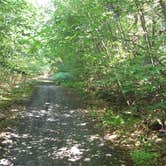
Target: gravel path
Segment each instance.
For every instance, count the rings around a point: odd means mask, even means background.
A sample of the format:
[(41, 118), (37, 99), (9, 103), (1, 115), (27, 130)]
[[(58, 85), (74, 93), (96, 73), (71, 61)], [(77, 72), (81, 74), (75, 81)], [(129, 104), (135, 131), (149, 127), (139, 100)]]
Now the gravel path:
[(57, 87), (53, 85), (49, 84), (45, 84), (37, 87), (37, 89), (31, 99), (26, 109), (22, 114), (21, 118), (15, 130), (11, 132), (7, 133), (8, 142), (6, 139), (7, 151), (0, 159), (0, 165), (29, 166), (124, 166), (128, 166), (131, 164), (126, 162), (123, 155), (118, 151), (105, 145), (104, 141), (92, 126), (90, 121), (86, 118), (81, 110), (81, 102), (77, 95), (75, 95), (72, 91), (65, 88)]

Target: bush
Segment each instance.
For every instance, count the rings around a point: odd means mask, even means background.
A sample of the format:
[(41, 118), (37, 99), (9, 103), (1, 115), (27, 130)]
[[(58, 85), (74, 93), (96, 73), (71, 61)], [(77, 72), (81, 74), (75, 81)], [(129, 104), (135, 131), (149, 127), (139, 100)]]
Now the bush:
[(70, 80), (71, 82), (72, 78), (72, 75), (70, 73), (66, 72), (57, 72), (59, 73), (55, 73), (52, 77), (52, 79), (53, 79), (59, 84), (66, 82)]
[(101, 117), (100, 116), (102, 123), (106, 126), (119, 126), (124, 123), (124, 121), (122, 117), (118, 115), (115, 115), (112, 110), (106, 110), (105, 114)]
[(142, 150), (143, 151), (135, 151), (131, 152), (131, 157), (133, 161), (134, 165), (135, 166), (155, 166), (156, 158), (157, 158), (157, 154), (155, 153), (150, 153), (146, 151)]

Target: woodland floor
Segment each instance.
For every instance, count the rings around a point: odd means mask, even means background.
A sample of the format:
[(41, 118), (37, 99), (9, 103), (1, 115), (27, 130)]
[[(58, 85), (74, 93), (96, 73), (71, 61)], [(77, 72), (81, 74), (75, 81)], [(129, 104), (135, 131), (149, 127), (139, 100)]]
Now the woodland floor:
[(130, 161), (123, 150), (118, 149), (106, 144), (104, 140), (100, 135), (98, 130), (93, 128), (92, 121), (85, 116), (83, 105), (83, 101), (72, 91), (66, 88), (58, 87), (50, 83), (45, 83), (37, 86), (37, 87), (27, 105), (26, 109), (21, 114), (20, 119), (17, 124), (16, 127), (8, 129), (8, 131), (4, 132), (4, 139), (0, 146), (0, 165), (29, 166), (100, 166), (122, 166), (126, 165), (129, 166), (133, 164)]

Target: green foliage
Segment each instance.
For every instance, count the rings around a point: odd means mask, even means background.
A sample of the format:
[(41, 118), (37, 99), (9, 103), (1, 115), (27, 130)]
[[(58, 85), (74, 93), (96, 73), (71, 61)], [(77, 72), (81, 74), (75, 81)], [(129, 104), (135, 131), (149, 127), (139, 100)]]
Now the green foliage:
[(124, 121), (122, 117), (119, 116), (121, 115), (115, 115), (112, 110), (106, 110), (104, 115), (101, 116), (100, 119), (102, 121), (103, 125), (108, 126), (119, 126), (124, 123)]
[(62, 62), (57, 65), (58, 71), (63, 72), (63, 71), (71, 73), (75, 82), (85, 82), (85, 84), (89, 89), (93, 88), (100, 96), (117, 105), (127, 106), (135, 108), (135, 110), (144, 110), (147, 105), (152, 105), (152, 110), (157, 109), (162, 109), (157, 106), (163, 105), (165, 93), (164, 89), (166, 84), (165, 73), (165, 62), (164, 58), (165, 53), (164, 44), (165, 36), (163, 32), (165, 23), (164, 15), (162, 11), (162, 5), (155, 0), (146, 2), (137, 0), (131, 1), (116, 1), (98, 0), (94, 1), (86, 0), (71, 0), (65, 1), (59, 0), (54, 2), (56, 9), (50, 24), (45, 28), (45, 34), (49, 39), (47, 43), (47, 52), (49, 49), (51, 59), (61, 58)]
[(157, 158), (157, 154), (155, 153), (150, 153), (146, 151), (142, 151), (144, 150), (140, 151), (133, 151), (131, 154), (132, 159), (134, 163), (134, 166), (143, 166), (141, 165), (148, 166), (155, 166), (156, 158)]
[[(16, 73), (18, 74), (28, 75), (39, 74), (43, 70), (43, 66), (47, 64), (47, 62), (43, 60), (43, 54), (41, 57), (41, 50), (42, 44), (40, 35), (39, 24), (37, 21), (39, 18), (35, 8), (31, 5), (25, 0), (16, 0), (18, 1), (13, 0), (9, 1), (10, 0), (2, 0), (0, 3), (0, 70), (6, 74), (11, 75)], [(4, 79), (2, 76), (2, 80)]]
[[(48, 73), (49, 69), (54, 74), (52, 78), (58, 83), (65, 86), (69, 86), (80, 90), (92, 91), (100, 97), (104, 98), (121, 111), (126, 107), (133, 112), (133, 115), (140, 113), (144, 115), (154, 112), (160, 119), (165, 119), (165, 104), (164, 100), (166, 95), (166, 83), (165, 56), (166, 52), (165, 45), (165, 41), (166, 37), (165, 32), (166, 19), (165, 10), (165, 4), (163, 0), (158, 1), (154, 0), (149, 1), (141, 0), (65, 0), (53, 0), (54, 5), (56, 10), (52, 10), (52, 15), (49, 14), (50, 10), (43, 10), (42, 12), (31, 5), (25, 0), (0, 0), (0, 94), (2, 98), (1, 91), (7, 93), (10, 86), (17, 87), (17, 84), (24, 81), (33, 76), (37, 76), (43, 73)], [(120, 126), (126, 119), (108, 109), (100, 119), (105, 126)], [(145, 151), (132, 152), (132, 157), (137, 165), (146, 163), (148, 160), (153, 161), (152, 155)], [(134, 121), (129, 122), (129, 118), (127, 123), (134, 123)], [(50, 19), (46, 18), (50, 15)]]
[(71, 81), (72, 79), (72, 75), (70, 73), (66, 72), (57, 72), (59, 73), (55, 73), (52, 77), (56, 82), (60, 84), (60, 83), (64, 83), (68, 81)]
[(2, 80), (5, 80), (4, 76), (17, 73), (24, 75), (38, 75), (43, 72), (47, 73), (50, 65), (52, 72), (60, 72), (53, 76), (58, 82), (70, 86), (74, 85), (80, 89), (93, 89), (99, 96), (104, 98), (116, 105), (133, 107), (133, 110), (144, 110), (149, 105), (148, 109), (154, 110), (159, 109), (163, 110), (166, 80), (165, 77), (165, 42), (165, 16), (163, 10), (164, 4), (154, 0), (146, 2), (135, 0), (129, 1), (125, 0), (123, 1), (119, 0), (115, 1), (99, 0), (92, 1), (88, 0), (59, 0), (53, 1), (56, 9), (52, 14), (47, 22), (44, 17), (45, 11), (42, 13), (26, 2), (20, 0), (16, 1), (2, 0), (0, 7), (0, 27), (1, 31), (0, 36), (0, 67), (3, 71)]

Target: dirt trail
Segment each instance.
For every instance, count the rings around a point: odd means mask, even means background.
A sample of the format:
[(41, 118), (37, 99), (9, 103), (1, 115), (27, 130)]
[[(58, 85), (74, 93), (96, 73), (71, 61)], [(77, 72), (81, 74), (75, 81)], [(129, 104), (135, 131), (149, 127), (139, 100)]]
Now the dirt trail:
[(90, 121), (86, 118), (81, 110), (81, 101), (76, 94), (69, 90), (65, 88), (57, 87), (51, 84), (44, 84), (38, 86), (27, 107), (25, 111), (22, 113), (21, 118), (15, 130), (13, 130), (8, 142), (5, 143), (9, 146), (6, 147), (7, 151), (0, 157), (1, 165), (6, 162), (6, 165), (23, 166), (125, 166), (125, 165), (129, 166), (130, 164), (125, 161), (125, 158), (122, 153), (110, 147), (106, 146), (104, 140), (97, 133), (92, 126)]

